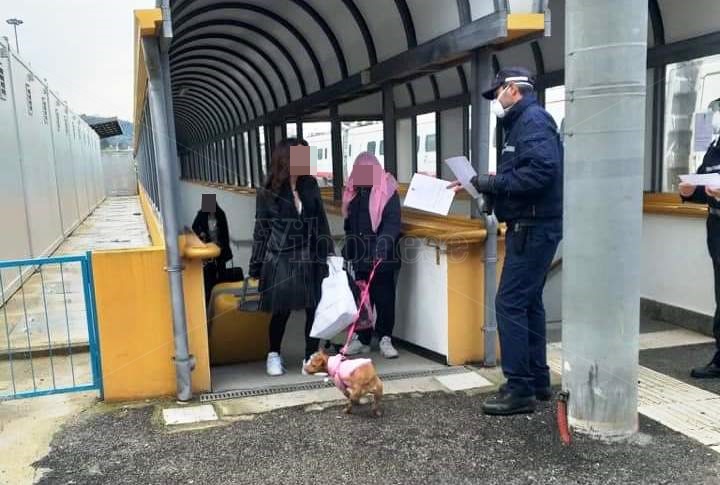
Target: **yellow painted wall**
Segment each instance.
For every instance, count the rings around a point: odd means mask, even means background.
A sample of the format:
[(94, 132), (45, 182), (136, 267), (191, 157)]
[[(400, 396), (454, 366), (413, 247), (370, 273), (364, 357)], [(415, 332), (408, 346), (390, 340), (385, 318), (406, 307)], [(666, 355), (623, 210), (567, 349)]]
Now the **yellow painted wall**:
[[(171, 307), (168, 275), (165, 270), (166, 256), (164, 245), (155, 244), (144, 248), (114, 251), (98, 251), (93, 253), (93, 265), (105, 398), (109, 401), (138, 399), (174, 395), (176, 391)], [(183, 278), (190, 352), (196, 357), (196, 367), (192, 374), (192, 388), (195, 393), (210, 391), (210, 371), (202, 270), (202, 261), (184, 261)], [(148, 203), (147, 195), (141, 190), (141, 205), (154, 242), (162, 239), (161, 227)]]
[[(484, 254), (484, 247), (483, 243), (450, 245), (447, 250), (448, 284), (448, 364), (453, 365), (461, 365), (472, 362), (482, 362), (484, 355), (484, 266), (483, 262)], [(504, 259), (504, 238), (498, 238), (498, 259), (497, 274), (499, 279)]]

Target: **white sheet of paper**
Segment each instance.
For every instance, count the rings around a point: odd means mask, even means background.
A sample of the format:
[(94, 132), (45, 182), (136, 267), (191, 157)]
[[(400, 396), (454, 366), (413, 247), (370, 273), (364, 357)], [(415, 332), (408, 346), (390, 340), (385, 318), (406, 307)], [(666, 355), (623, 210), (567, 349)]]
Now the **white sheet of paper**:
[(417, 173), (413, 177), (404, 200), (404, 206), (441, 215), (448, 215), (455, 194), (453, 190), (448, 189), (449, 182), (445, 180)]
[(696, 186), (701, 186), (720, 187), (720, 173), (713, 173), (709, 174), (696, 174), (680, 175), (681, 182), (689, 183)]
[(477, 199), (480, 195), (470, 181), (477, 173), (465, 156), (460, 156), (458, 157), (452, 157), (445, 160), (445, 162), (452, 171), (455, 176), (465, 189), (472, 197)]

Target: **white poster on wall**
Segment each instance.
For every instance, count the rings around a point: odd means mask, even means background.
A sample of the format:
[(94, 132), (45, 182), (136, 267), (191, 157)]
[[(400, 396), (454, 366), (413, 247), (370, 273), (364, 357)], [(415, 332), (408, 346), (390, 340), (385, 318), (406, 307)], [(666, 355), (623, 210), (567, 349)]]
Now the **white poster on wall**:
[(694, 137), (694, 152), (705, 152), (708, 148), (712, 140), (713, 133), (712, 124), (712, 114), (705, 112), (695, 114)]

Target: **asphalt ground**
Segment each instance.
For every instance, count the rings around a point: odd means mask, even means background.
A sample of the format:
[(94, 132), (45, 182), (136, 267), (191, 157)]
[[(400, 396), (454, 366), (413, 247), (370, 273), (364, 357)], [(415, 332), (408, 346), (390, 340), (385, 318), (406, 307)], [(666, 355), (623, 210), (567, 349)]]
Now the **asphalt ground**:
[(511, 484), (549, 483), (566, 484), (720, 484), (720, 454), (653, 421), (641, 417), (641, 433), (631, 442), (606, 444), (576, 436), (571, 446), (563, 446), (557, 436), (553, 405), (541, 404), (536, 414), (503, 418), (483, 416), (478, 407), (484, 396), (438, 393), (421, 395), (405, 395), (385, 401), (383, 418), (371, 418), (366, 407), (347, 417), (339, 406), (317, 411), (295, 408), (265, 414), (209, 428), (173, 432), (159, 423), (157, 406), (85, 413), (72, 421), (54, 437), (49, 455), (34, 465), (48, 470), (40, 483), (65, 484), (166, 484), (170, 483), (237, 484), (433, 484), (437, 483), (460, 484), (496, 483)]

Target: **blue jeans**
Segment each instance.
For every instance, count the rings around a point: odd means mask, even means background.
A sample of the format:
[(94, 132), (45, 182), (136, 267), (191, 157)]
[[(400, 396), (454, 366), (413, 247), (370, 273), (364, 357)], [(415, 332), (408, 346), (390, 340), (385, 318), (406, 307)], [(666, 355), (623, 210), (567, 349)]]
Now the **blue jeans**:
[(507, 381), (507, 388), (515, 394), (525, 396), (533, 394), (536, 389), (549, 387), (550, 381), (546, 355), (546, 326), (545, 313), (542, 297), (547, 274), (562, 236), (562, 222), (558, 220), (539, 223), (535, 221), (527, 224), (521, 222), (509, 224), (506, 236), (506, 254), (495, 306), (500, 340), (502, 369)]

